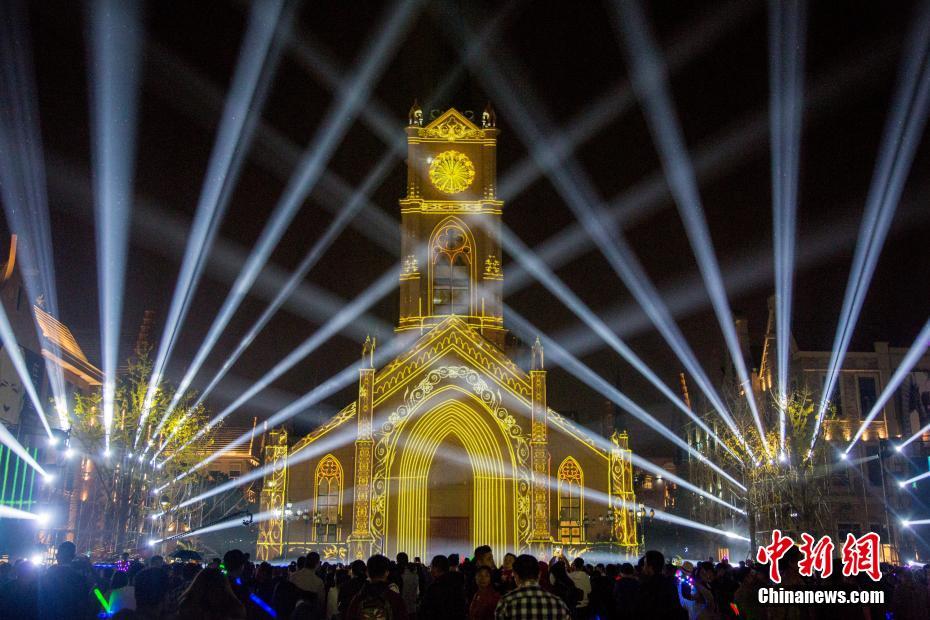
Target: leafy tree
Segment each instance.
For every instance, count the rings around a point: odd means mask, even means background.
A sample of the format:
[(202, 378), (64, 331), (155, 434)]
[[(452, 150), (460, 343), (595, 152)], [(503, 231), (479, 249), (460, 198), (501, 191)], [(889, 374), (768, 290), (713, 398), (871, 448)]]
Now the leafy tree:
[[(829, 519), (823, 498), (829, 493), (828, 485), (832, 459), (828, 458), (829, 444), (820, 437), (809, 455), (815, 424), (818, 403), (805, 388), (788, 394), (785, 402), (779, 402), (773, 391), (771, 401), (761, 403), (761, 413), (766, 421), (764, 442), (756, 426), (745, 397), (734, 389), (724, 394), (742, 440), (726, 425), (718, 425), (718, 435), (732, 453), (722, 450), (718, 454), (726, 468), (740, 473), (738, 477), (747, 489), (746, 502), (750, 537), (756, 545), (756, 530), (768, 531), (777, 528), (787, 532), (824, 531)], [(779, 417), (782, 412), (785, 417), (785, 449), (780, 448)], [(826, 413), (827, 420), (836, 417), (835, 407), (831, 405)], [(819, 432), (823, 433), (826, 425), (822, 425)]]
[[(102, 390), (86, 395), (75, 394), (71, 433), (72, 443), (84, 456), (81, 465), (83, 484), (75, 534), (82, 546), (102, 554), (143, 547), (145, 535), (156, 525), (147, 516), (161, 510), (161, 505), (174, 507), (203, 489), (207, 473), (197, 472), (153, 495), (153, 490), (164, 485), (202, 459), (210, 451), (214, 441), (212, 430), (195, 439), (196, 433), (206, 426), (209, 417), (202, 403), (192, 408), (192, 394), (185, 394), (162, 427), (157, 429), (175, 393), (172, 387), (162, 383), (156, 386), (149, 414), (143, 419), (142, 414), (152, 368), (147, 351), (140, 351), (117, 378), (109, 454), (105, 456), (105, 434), (102, 413)], [(173, 515), (175, 527), (192, 527), (190, 512)], [(170, 461), (156, 467), (151, 461), (155, 451), (166, 442), (157, 462), (162, 463), (166, 456), (173, 456)]]

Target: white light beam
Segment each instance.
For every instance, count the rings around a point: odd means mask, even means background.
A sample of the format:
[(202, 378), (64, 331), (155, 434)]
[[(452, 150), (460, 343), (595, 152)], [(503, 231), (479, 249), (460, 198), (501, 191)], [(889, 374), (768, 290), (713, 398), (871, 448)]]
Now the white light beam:
[(132, 207), (137, 107), (142, 31), (140, 20), (141, 3), (131, 0), (93, 0), (90, 9), (90, 44), (91, 52), (90, 73), (97, 252), (103, 382), (103, 415), (105, 431), (105, 444), (108, 450), (113, 417), (128, 242), (128, 234)]

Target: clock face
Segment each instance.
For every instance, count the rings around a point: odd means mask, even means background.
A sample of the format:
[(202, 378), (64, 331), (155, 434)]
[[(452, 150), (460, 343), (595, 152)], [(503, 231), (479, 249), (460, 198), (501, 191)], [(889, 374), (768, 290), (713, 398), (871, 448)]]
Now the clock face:
[(475, 174), (475, 168), (470, 159), (465, 154), (452, 150), (441, 152), (430, 162), (429, 173), (429, 178), (432, 184), (440, 191), (447, 194), (456, 194), (468, 188), (474, 180)]

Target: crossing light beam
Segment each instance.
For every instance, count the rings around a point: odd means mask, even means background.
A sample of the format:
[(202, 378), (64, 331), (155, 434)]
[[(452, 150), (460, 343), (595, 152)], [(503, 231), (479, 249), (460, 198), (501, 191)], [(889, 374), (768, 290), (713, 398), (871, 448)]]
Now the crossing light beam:
[(905, 49), (905, 53), (872, 178), (845, 294), (812, 436), (808, 457), (812, 454), (825, 415), (834, 391), (841, 366), (846, 354), (882, 248), (906, 182), (930, 109), (930, 0), (924, 0), (920, 5)]
[(105, 445), (109, 447), (114, 412), (117, 369), (132, 198), (142, 33), (140, 12), (141, 3), (130, 0), (93, 0), (90, 6), (90, 62), (93, 180), (94, 189), (103, 375), (103, 416), (105, 432)]

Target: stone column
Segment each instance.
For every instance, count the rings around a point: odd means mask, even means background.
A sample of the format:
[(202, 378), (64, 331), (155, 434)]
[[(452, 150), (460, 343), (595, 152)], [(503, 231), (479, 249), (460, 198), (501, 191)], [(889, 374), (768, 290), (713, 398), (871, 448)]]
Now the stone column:
[(356, 413), (357, 417), (357, 438), (355, 442), (355, 457), (353, 523), (352, 532), (348, 538), (349, 556), (353, 559), (368, 559), (374, 540), (370, 530), (371, 496), (371, 480), (373, 464), (373, 450), (372, 427), (374, 378), (373, 357), (375, 343), (367, 337), (363, 350), (363, 366), (359, 372), (359, 387)]
[(628, 447), (628, 436), (626, 432), (619, 433), (615, 431), (611, 437), (613, 445), (611, 450), (610, 467), (610, 491), (611, 513), (613, 517), (612, 541), (620, 546), (630, 555), (636, 555), (639, 541), (637, 536), (635, 513), (637, 508), (635, 495), (633, 491), (633, 481), (631, 457), (631, 452)]
[(532, 519), (529, 543), (533, 553), (548, 555), (552, 541), (550, 528), (549, 455), (548, 450), (547, 421), (546, 372), (544, 368), (543, 349), (537, 337), (533, 350), (532, 370), (530, 374), (532, 397), (530, 455), (533, 473), (533, 489), (531, 499), (531, 511)]
[(282, 556), (284, 548), (283, 531), (287, 476), (288, 433), (286, 429), (282, 428), (268, 432), (268, 441), (264, 447), (264, 466), (272, 465), (270, 473), (266, 474), (260, 496), (260, 513), (272, 512), (276, 517), (260, 522), (256, 556), (258, 561), (270, 561)]

